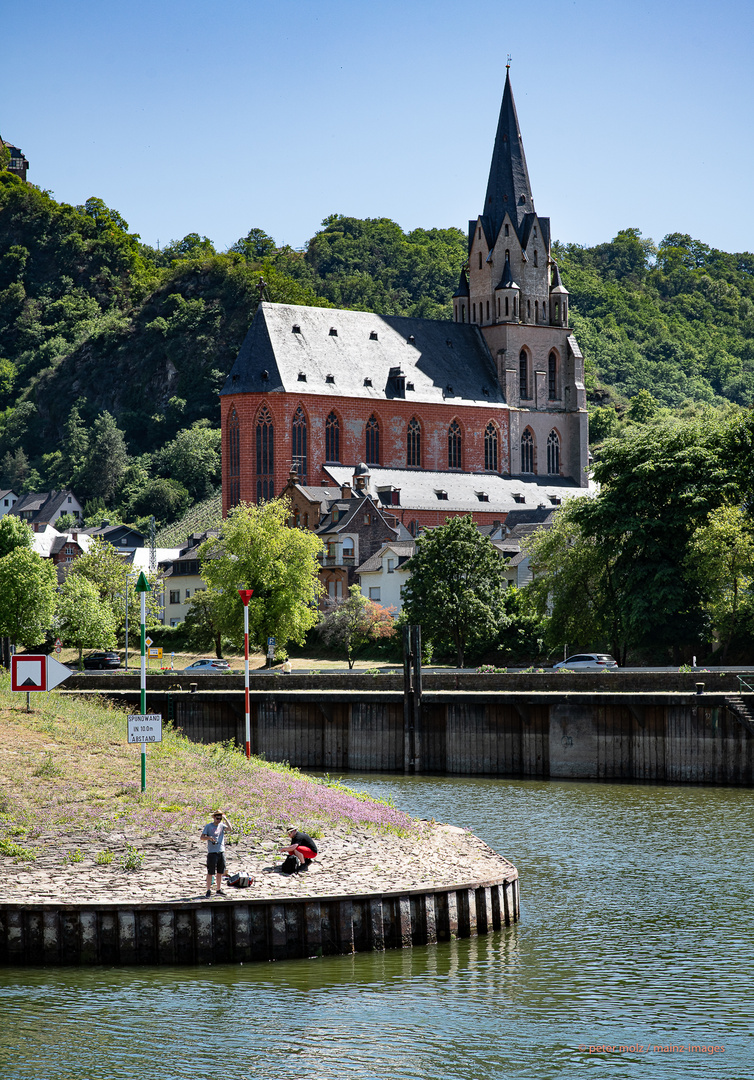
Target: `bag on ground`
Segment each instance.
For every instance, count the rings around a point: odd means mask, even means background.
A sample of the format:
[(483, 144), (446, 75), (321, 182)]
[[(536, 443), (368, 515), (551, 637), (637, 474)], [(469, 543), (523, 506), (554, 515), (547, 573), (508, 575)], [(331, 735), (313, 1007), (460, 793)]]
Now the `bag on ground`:
[(240, 872), (229, 876), (226, 880), (226, 884), (235, 888), (243, 888), (248, 887), (253, 883), (254, 879), (248, 873)]
[(284, 874), (290, 874), (295, 872), (298, 867), (298, 860), (294, 854), (288, 854), (281, 866), (281, 872)]

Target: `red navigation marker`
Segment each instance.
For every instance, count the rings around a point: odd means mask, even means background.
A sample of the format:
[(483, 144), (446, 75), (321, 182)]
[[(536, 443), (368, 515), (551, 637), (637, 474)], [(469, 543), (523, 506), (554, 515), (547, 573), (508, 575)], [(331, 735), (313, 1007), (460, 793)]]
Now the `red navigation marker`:
[(42, 654), (23, 654), (11, 656), (11, 690), (18, 692), (44, 692), (52, 689), (61, 683), (72, 674), (70, 669), (53, 658)]

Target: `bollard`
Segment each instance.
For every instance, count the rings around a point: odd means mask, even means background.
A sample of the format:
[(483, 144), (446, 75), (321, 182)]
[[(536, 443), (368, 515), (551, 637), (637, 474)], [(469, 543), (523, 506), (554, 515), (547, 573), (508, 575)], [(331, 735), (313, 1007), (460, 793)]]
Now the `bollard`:
[(702, 682), (696, 682), (696, 691), (697, 695), (702, 695), (704, 691), (705, 684)]
[(198, 685), (196, 682), (192, 682), (189, 687), (191, 693), (196, 693), (197, 691)]

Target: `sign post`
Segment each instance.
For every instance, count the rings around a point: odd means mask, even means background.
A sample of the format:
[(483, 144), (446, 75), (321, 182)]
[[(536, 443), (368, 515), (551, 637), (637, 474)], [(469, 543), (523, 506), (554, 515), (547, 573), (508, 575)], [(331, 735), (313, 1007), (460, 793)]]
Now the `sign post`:
[(253, 593), (253, 589), (239, 589), (238, 592), (243, 604), (244, 610), (244, 647), (245, 669), (245, 750), (247, 759), (250, 759), (250, 709), (249, 686), (249, 647), (248, 628), (249, 624), (248, 613), (248, 605)]
[(71, 669), (60, 663), (53, 657), (42, 654), (14, 654), (11, 658), (11, 691), (16, 692), (25, 692), (27, 696), (27, 712), (30, 712), (30, 692), (45, 692), (51, 690), (69, 677), (72, 673)]
[(274, 656), (276, 640), (274, 636), (269, 636), (267, 640), (267, 668), (272, 667), (272, 661), (274, 660)]
[[(140, 700), (140, 712), (142, 716), (146, 716), (146, 593), (151, 591), (151, 587), (143, 571), (139, 575), (135, 587), (140, 599), (140, 621), (141, 625), (140, 642), (141, 657)], [(141, 741), (141, 792), (146, 790), (146, 742)]]

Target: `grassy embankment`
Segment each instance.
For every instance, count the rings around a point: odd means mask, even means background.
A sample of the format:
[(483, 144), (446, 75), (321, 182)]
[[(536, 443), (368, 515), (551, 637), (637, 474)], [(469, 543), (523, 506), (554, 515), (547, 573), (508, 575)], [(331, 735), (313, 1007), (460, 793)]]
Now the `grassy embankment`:
[(105, 835), (115, 829), (127, 835), (178, 831), (194, 838), (213, 807), (222, 807), (236, 826), (235, 837), (263, 838), (293, 822), (316, 836), (326, 829), (366, 829), (378, 834), (410, 835), (418, 826), (411, 818), (388, 803), (367, 798), (336, 782), (314, 780), (291, 768), (254, 758), (248, 763), (240, 750), (226, 744), (200, 745), (189, 742), (177, 731), (164, 728), (162, 743), (147, 747), (147, 791), (140, 792), (140, 747), (126, 744), (126, 714), (122, 709), (56, 693), (32, 694), (32, 712), (27, 715), (25, 694), (11, 694), (7, 674), (0, 676), (0, 856), (22, 859), (35, 858), (35, 838), (41, 833), (68, 837), (78, 829)]

